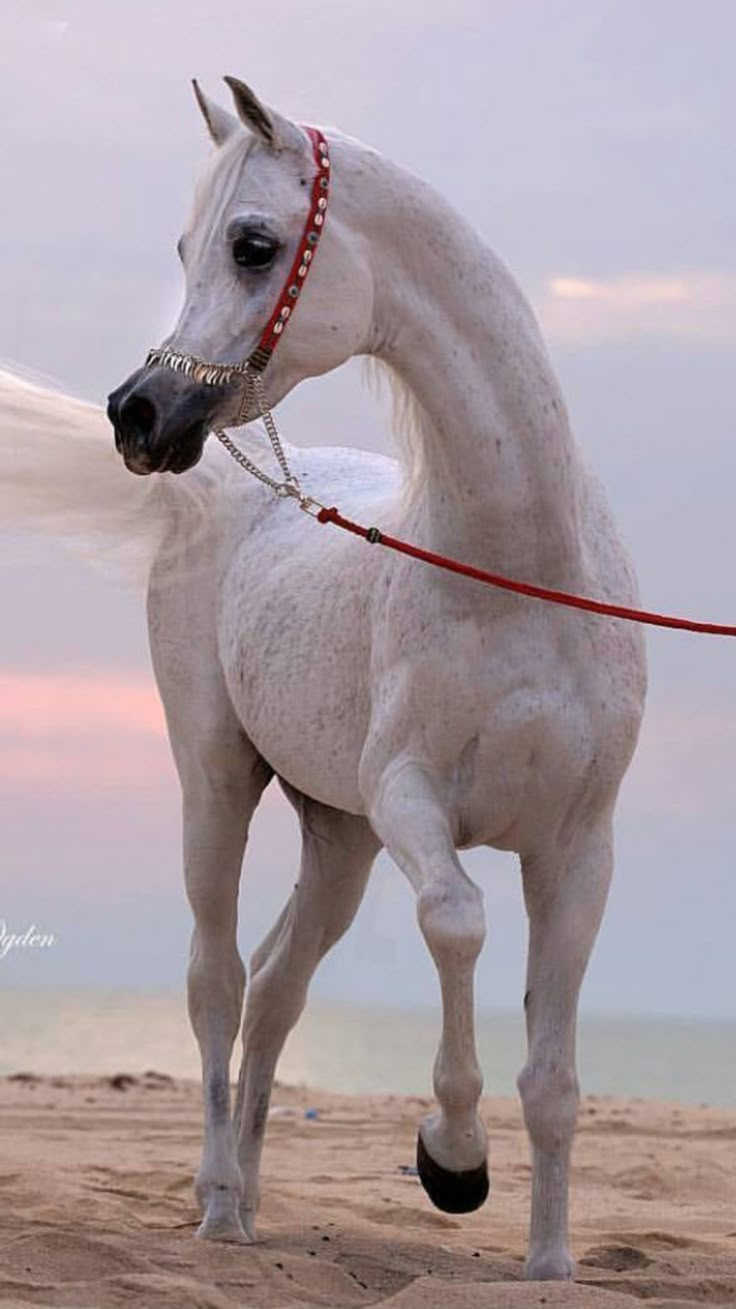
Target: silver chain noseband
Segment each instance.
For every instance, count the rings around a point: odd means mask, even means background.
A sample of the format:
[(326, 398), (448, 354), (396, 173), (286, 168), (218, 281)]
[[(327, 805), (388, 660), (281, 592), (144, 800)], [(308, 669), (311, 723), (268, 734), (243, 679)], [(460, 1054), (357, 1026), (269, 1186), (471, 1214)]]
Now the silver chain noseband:
[(268, 403), (261, 373), (252, 369), (249, 362), (230, 364), (212, 363), (165, 346), (150, 350), (146, 360), (146, 366), (164, 366), (190, 377), (193, 381), (212, 386), (231, 383), (238, 378), (242, 379), (243, 391), (236, 419), (232, 425), (237, 427), (245, 423), (250, 399), (254, 396), (259, 415), (262, 419), (275, 457), (283, 474), (283, 482), (273, 478), (245, 454), (227, 433), (224, 426), (213, 427), (212, 432), (235, 461), (245, 470), (281, 497), (294, 497), (305, 511), (314, 514), (322, 507), (319, 502), (304, 493), (296, 476), (290, 468), (283, 446), (283, 441)]

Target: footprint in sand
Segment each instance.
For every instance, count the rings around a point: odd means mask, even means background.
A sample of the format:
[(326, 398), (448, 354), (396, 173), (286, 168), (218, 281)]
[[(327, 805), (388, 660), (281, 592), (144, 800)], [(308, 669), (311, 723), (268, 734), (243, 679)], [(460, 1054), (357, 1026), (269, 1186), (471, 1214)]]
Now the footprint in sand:
[(458, 1229), (462, 1226), (460, 1222), (435, 1212), (409, 1208), (403, 1206), (399, 1208), (392, 1203), (389, 1208), (385, 1210), (376, 1208), (362, 1207), (356, 1209), (360, 1216), (371, 1222), (386, 1225), (392, 1225), (400, 1221), (401, 1225), (425, 1228)]
[(637, 1269), (642, 1269), (651, 1265), (653, 1261), (640, 1249), (634, 1246), (626, 1245), (603, 1245), (590, 1248), (579, 1261), (581, 1265), (618, 1272), (631, 1271)]

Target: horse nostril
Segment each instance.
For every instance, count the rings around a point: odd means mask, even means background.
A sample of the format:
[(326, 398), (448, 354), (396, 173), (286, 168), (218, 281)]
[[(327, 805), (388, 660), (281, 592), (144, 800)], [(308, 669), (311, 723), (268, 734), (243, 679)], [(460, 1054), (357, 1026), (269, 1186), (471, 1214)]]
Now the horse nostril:
[(149, 399), (134, 394), (125, 401), (120, 409), (118, 421), (121, 428), (125, 434), (141, 443), (147, 440), (152, 434), (156, 421), (156, 410), (154, 405)]

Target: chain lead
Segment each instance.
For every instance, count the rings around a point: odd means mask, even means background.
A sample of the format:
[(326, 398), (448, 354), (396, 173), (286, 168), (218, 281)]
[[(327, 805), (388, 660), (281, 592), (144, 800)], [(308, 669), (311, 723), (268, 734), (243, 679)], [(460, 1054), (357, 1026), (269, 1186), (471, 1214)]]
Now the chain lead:
[(284, 475), (286, 483), (291, 484), (298, 488), (298, 480), (290, 470), (283, 448), (281, 437), (268, 404), (262, 377), (260, 373), (256, 373), (253, 378), (253, 387), (257, 400), (260, 415), (263, 419), (273, 451)]
[(274, 455), (285, 478), (281, 483), (272, 477), (251, 460), (222, 428), (213, 428), (213, 433), (231, 456), (242, 468), (267, 486), (279, 497), (292, 497), (298, 501), (300, 508), (314, 516), (323, 507), (321, 503), (303, 492), (297, 477), (290, 468), (283, 447), (282, 439), (269, 406), (261, 374), (245, 370), (244, 389), (236, 421), (238, 426), (245, 421), (250, 395), (255, 394), (258, 411), (264, 423)]

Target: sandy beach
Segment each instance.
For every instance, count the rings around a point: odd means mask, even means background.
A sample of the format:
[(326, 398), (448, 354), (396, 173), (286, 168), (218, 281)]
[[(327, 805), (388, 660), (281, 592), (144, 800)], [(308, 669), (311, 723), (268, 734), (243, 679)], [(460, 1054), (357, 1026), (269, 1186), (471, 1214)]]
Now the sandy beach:
[(260, 1242), (252, 1247), (220, 1246), (193, 1240), (198, 1218), (191, 1186), (200, 1148), (200, 1104), (197, 1084), (151, 1073), (140, 1077), (38, 1078), (24, 1073), (0, 1080), (2, 1147), (0, 1158), (0, 1307), (67, 1306), (77, 1309), (211, 1309), (386, 1305), (401, 1309), (517, 1309), (523, 1306), (633, 1306), (733, 1305), (736, 1301), (736, 1112), (650, 1102), (589, 1098), (583, 1104), (574, 1160), (572, 1214), (573, 1250), (580, 1264), (578, 1285), (529, 1284), (522, 1281), (522, 1258), (529, 1200), (529, 1163), (518, 1105), (513, 1100), (487, 1099), (483, 1108), (491, 1143), (492, 1196), (482, 1211), (461, 1220), (433, 1211), (412, 1172), (416, 1123), (429, 1103), (414, 1097), (354, 1097), (276, 1086), (266, 1148)]

